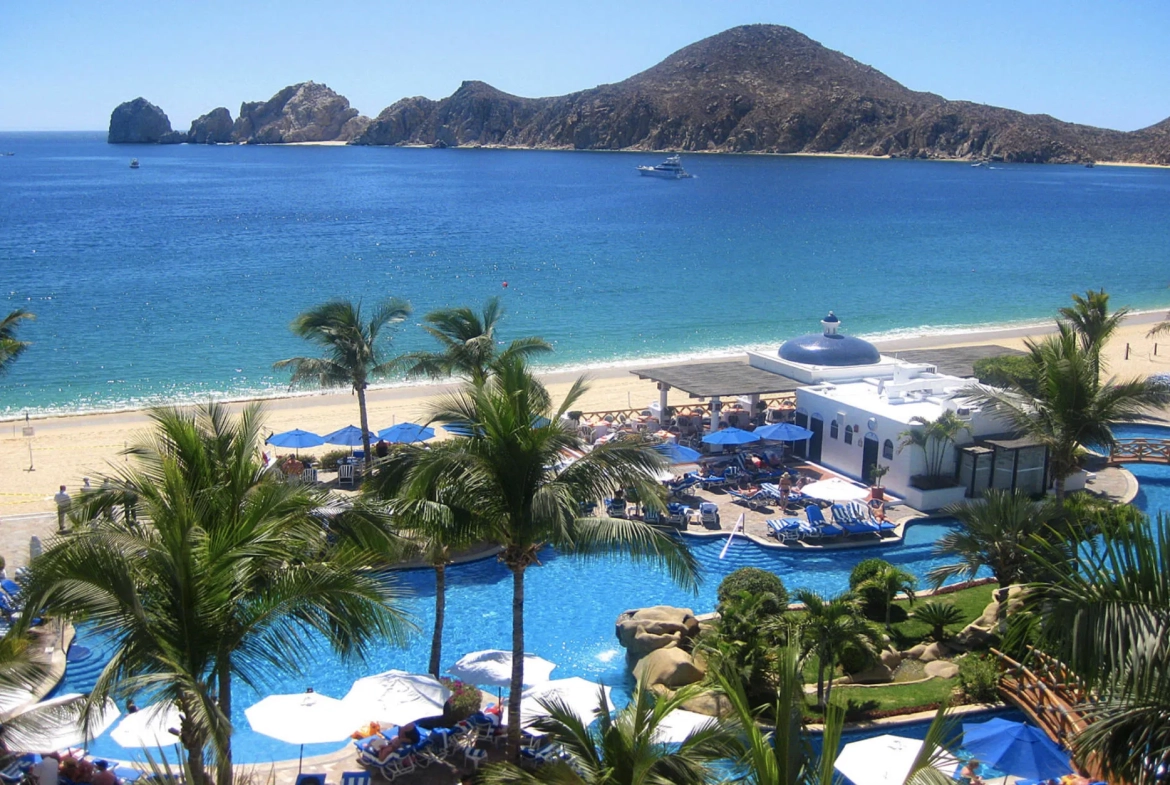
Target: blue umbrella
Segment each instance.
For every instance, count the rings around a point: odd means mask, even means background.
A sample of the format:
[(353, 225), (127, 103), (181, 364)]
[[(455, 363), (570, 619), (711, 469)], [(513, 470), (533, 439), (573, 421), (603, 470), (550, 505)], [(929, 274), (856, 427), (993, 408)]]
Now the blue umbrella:
[[(363, 444), (363, 439), (362, 430), (358, 427), (350, 425), (322, 437), (325, 443), (349, 446), (355, 446)], [(377, 438), (376, 434), (370, 432), (369, 436), (372, 441)]]
[(455, 435), (469, 437), (473, 435), (474, 431), (472, 425), (469, 423), (459, 423), (444, 424), (442, 428), (448, 432)]
[(758, 428), (754, 433), (764, 440), (792, 442), (807, 440), (814, 435), (812, 431), (791, 423), (780, 423)]
[(760, 437), (753, 432), (749, 432), (735, 427), (728, 427), (707, 435), (702, 438), (703, 443), (722, 445), (737, 445), (760, 441)]
[(1047, 737), (1044, 732), (1033, 726), (998, 718), (981, 723), (963, 723), (964, 740), (961, 746), (981, 762), (1007, 774), (1026, 779), (1042, 780), (1059, 778), (1071, 770), (1069, 755)]
[(432, 428), (412, 423), (403, 423), (378, 431), (378, 438), (393, 443), (410, 443), (428, 440), (435, 437), (435, 432)]
[(667, 443), (656, 445), (654, 449), (669, 459), (672, 464), (679, 464), (692, 463), (698, 460), (701, 456), (700, 452), (689, 447), (672, 443)]
[(291, 447), (295, 449), (319, 446), (325, 443), (325, 439), (316, 434), (299, 429), (289, 431), (271, 435), (266, 441), (270, 444), (280, 447)]

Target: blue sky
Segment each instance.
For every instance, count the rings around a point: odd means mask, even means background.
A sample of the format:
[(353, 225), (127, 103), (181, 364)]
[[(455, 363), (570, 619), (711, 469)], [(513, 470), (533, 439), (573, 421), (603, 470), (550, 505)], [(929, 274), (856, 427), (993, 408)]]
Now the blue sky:
[(672, 2), (427, 1), (389, 2), (240, 0), (196, 2), (173, 0), (3, 0), (0, 9), (0, 130), (106, 129), (113, 106), (141, 95), (165, 109), (175, 127), (185, 130), (195, 116), (223, 104), (236, 114), (241, 101), (266, 99), (283, 86), (310, 79), (328, 84), (370, 116), (404, 95), (447, 96), (465, 79), (481, 79), (505, 91), (526, 96), (554, 95), (620, 80), (652, 65), (678, 48), (736, 25), (755, 22), (785, 24), (882, 71), (911, 88), (1127, 131), (1170, 117), (1170, 2), (1155, 0), (942, 3), (938, 2), (679, 0)]

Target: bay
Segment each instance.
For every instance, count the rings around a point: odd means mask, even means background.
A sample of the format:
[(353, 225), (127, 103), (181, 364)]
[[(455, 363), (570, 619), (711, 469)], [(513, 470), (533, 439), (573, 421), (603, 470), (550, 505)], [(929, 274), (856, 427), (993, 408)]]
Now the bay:
[(0, 383), (0, 416), (126, 408), (164, 401), (281, 394), (288, 380), (271, 371), (272, 362), (310, 349), (287, 330), (297, 312), (333, 296), (360, 298), (369, 305), (390, 294), (412, 301), (416, 314), (395, 337), (396, 351), (430, 346), (418, 325), (427, 310), (500, 296), (508, 309), (507, 336), (541, 335), (556, 346), (550, 367), (600, 367), (638, 360), (737, 351), (811, 331), (829, 308), (841, 315), (847, 333), (871, 335), (942, 331), (1047, 318), (1076, 291), (1104, 286), (1118, 303), (1146, 309), (1170, 306), (1170, 171), (1144, 168), (1013, 165), (974, 168), (964, 163), (769, 156), (689, 155), (683, 162), (695, 179), (670, 182), (636, 176), (634, 165), (660, 161), (658, 154), (289, 146), (110, 146), (99, 133), (25, 134), (0, 134), (0, 179), (0, 309), (27, 308), (38, 316), (20, 332), (35, 345)]

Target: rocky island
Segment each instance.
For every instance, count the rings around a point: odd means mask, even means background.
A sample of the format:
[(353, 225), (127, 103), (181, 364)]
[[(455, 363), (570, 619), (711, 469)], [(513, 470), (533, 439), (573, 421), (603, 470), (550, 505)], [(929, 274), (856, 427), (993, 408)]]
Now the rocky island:
[(875, 69), (825, 47), (789, 27), (759, 24), (737, 27), (681, 49), (653, 67), (622, 81), (558, 97), (528, 98), (510, 95), (480, 81), (465, 81), (453, 94), (440, 100), (412, 96), (395, 102), (371, 121), (350, 106), (348, 100), (322, 84), (307, 82), (286, 87), (267, 101), (244, 103), (228, 137), (223, 128), (227, 110), (220, 108), (194, 122), (188, 135), (171, 132), (165, 113), (142, 98), (117, 107), (111, 120), (109, 142), (226, 141), (255, 144), (338, 141), (361, 145), (491, 146), (546, 149), (849, 154), (894, 157), (1061, 163), (1104, 161), (1170, 165), (1170, 119), (1140, 131), (1124, 132), (1064, 122), (1047, 115), (1035, 115), (911, 90)]

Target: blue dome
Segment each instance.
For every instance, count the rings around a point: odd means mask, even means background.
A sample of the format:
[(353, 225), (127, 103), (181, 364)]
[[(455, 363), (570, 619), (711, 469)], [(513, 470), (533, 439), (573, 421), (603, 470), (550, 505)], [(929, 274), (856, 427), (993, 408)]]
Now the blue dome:
[(821, 321), (824, 328), (824, 334), (810, 334), (789, 340), (780, 347), (779, 354), (780, 358), (788, 361), (810, 365), (842, 367), (868, 365), (880, 363), (880, 353), (870, 342), (854, 337), (843, 335), (836, 333), (841, 320), (831, 312)]

